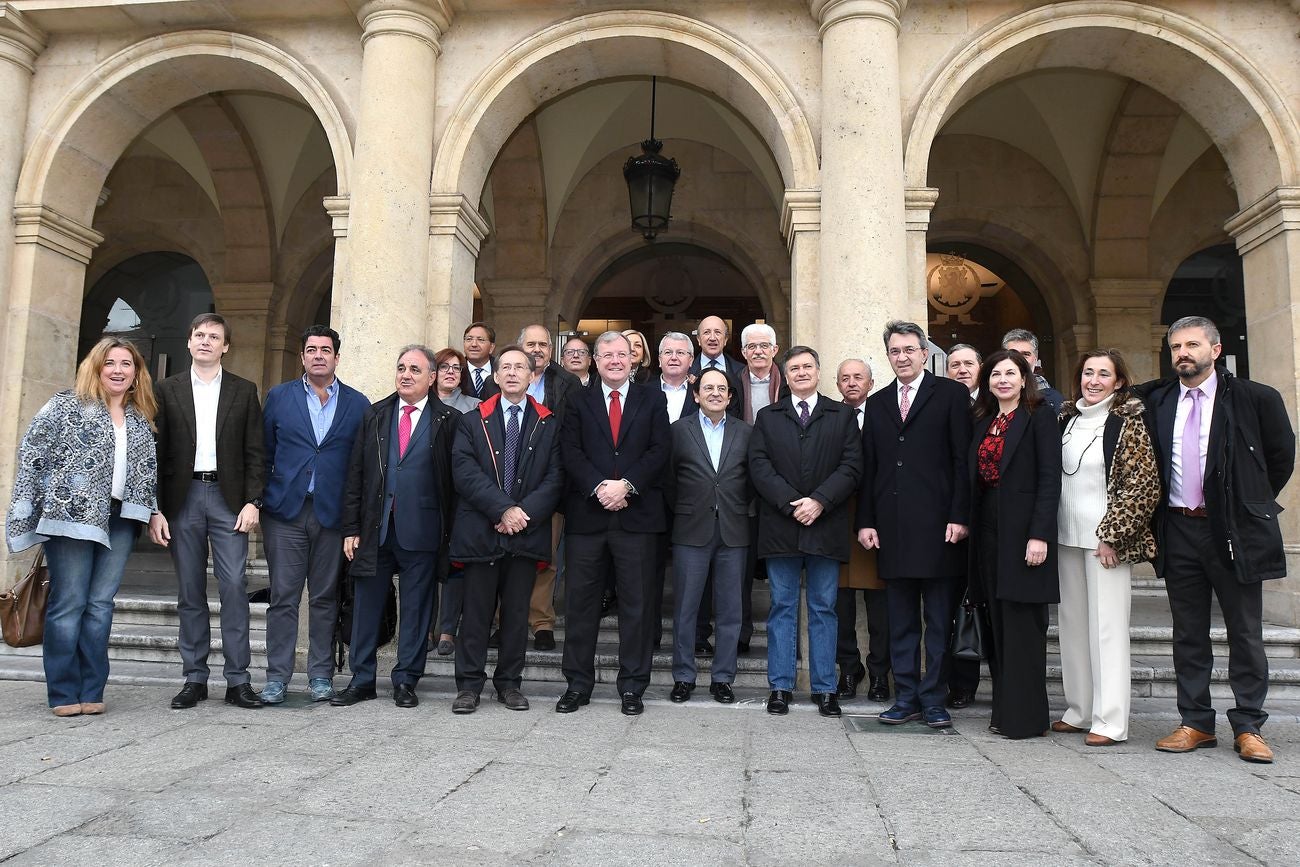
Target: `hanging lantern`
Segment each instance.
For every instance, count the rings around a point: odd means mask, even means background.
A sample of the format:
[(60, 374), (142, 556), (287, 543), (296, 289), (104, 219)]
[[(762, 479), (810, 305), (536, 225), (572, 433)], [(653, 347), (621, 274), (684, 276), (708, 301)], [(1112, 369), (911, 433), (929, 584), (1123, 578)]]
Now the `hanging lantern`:
[(641, 143), (642, 153), (628, 158), (623, 171), (628, 188), (632, 230), (640, 232), (647, 241), (653, 241), (658, 232), (666, 228), (671, 218), (670, 212), (673, 189), (681, 172), (676, 160), (661, 156), (662, 142), (655, 138), (654, 129), (657, 80), (652, 77), (652, 91), (650, 137)]

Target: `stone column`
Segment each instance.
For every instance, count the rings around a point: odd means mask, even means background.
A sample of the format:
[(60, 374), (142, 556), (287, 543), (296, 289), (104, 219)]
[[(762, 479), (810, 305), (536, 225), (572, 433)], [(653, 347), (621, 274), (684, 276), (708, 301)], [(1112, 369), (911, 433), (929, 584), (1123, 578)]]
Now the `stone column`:
[(821, 207), (821, 191), (787, 189), (783, 197), (781, 231), (786, 240), (791, 259), (791, 308), (788, 312), (789, 331), (778, 330), (778, 343), (787, 348), (793, 345), (813, 345), (818, 335), (818, 318), (820, 302), (819, 282)]
[[(911, 311), (907, 316), (925, 327), (929, 312), (927, 269), (927, 237), (931, 215), (940, 195), (939, 189), (928, 187), (905, 189), (905, 220), (908, 273), (908, 306)], [(870, 354), (885, 358), (873, 348)], [(883, 352), (883, 346), (878, 341), (877, 345)]]
[[(554, 333), (558, 323), (558, 315), (549, 315), (549, 303), (551, 295), (551, 279), (544, 278), (498, 278), (480, 282), (479, 286), (483, 299), (485, 320), (497, 330), (497, 349), (514, 342), (523, 327), (532, 324), (543, 324)], [(558, 362), (558, 345), (555, 349), (555, 357)]]
[[(1300, 381), (1295, 372), (1300, 369), (1300, 187), (1278, 187), (1230, 218), (1224, 228), (1234, 239), (1243, 260), (1252, 379), (1271, 385), (1281, 393), (1294, 425), (1300, 405)], [(1264, 618), (1270, 622), (1300, 626), (1300, 485), (1294, 477), (1280, 496), (1282, 532), (1287, 554), (1288, 578), (1264, 583)]]
[[(430, 197), (427, 234), (428, 258), (427, 340), (431, 346), (459, 346), (464, 329), (472, 320), (475, 267), (481, 244), (490, 230), (486, 220), (470, 205), (467, 197), (458, 193), (435, 194)], [(502, 339), (504, 332), (499, 329), (498, 340)]]
[(894, 318), (916, 318), (924, 326), (925, 309), (916, 305), (908, 288), (908, 264), (904, 207), (905, 201), (898, 45), (899, 20), (907, 0), (811, 0), (811, 12), (819, 22), (822, 43), (821, 208), (820, 298), (816, 334), (817, 348), (829, 359), (863, 354), (879, 345), (884, 322)]
[(45, 36), (9, 3), (0, 3), (0, 115), (6, 119), (0, 126), (0, 215), (6, 215), (0, 222), (0, 311), (8, 310), (9, 290), (14, 238), (14, 223), (9, 217), (14, 205), (14, 196), (24, 156), (23, 144), (27, 118), (30, 86), (36, 59), (45, 46)]
[(231, 348), (223, 360), (223, 367), (255, 383), (258, 387), (260, 396), (264, 398), (268, 389), (279, 382), (282, 365), (277, 357), (273, 360), (269, 337), (270, 307), (275, 285), (269, 282), (249, 282), (245, 283), (224, 283), (211, 286), (216, 309), (231, 323)]
[(347, 218), (348, 248), (344, 292), (335, 294), (336, 327), (350, 352), (349, 381), (374, 399), (391, 392), (393, 359), (400, 345), (427, 340), (426, 307), (428, 208), (434, 134), (436, 60), (440, 52), (439, 38), (449, 25), (451, 12), (443, 0), (373, 0), (361, 4), (356, 14), (362, 26), (363, 54), (353, 177)]
[[(1165, 285), (1159, 281), (1144, 279), (1093, 278), (1090, 283), (1095, 306), (1096, 325), (1095, 334), (1096, 346), (1079, 348), (1081, 352), (1094, 348), (1118, 348), (1124, 355), (1136, 383), (1157, 377), (1159, 370), (1159, 359), (1152, 346), (1152, 327), (1159, 317), (1157, 302), (1164, 297)], [(1072, 370), (1075, 356), (1064, 359), (1066, 366), (1058, 368), (1060, 380)], [(1071, 392), (1058, 383), (1057, 387), (1067, 394)]]

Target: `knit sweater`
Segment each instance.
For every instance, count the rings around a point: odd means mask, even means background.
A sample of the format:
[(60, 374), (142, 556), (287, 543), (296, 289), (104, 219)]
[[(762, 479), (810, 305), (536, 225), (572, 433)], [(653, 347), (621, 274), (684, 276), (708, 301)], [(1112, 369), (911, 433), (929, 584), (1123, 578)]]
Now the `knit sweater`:
[[(113, 503), (112, 486), (115, 458), (114, 424), (107, 407), (100, 401), (82, 402), (70, 389), (54, 395), (33, 419), (20, 445), (14, 488), (6, 522), (6, 538), (10, 551), (16, 553), (54, 536), (93, 541), (109, 547), (108, 527)], [(145, 523), (156, 508), (157, 461), (152, 431), (147, 420), (131, 405), (124, 410), (127, 435), (127, 470), (120, 516)]]
[(1062, 545), (1092, 549), (1098, 545), (1097, 528), (1105, 514), (1107, 503), (1107, 480), (1102, 441), (1106, 424), (1114, 394), (1089, 407), (1081, 400), (1076, 403), (1078, 414), (1071, 420), (1062, 437), (1062, 487), (1058, 510), (1058, 542)]

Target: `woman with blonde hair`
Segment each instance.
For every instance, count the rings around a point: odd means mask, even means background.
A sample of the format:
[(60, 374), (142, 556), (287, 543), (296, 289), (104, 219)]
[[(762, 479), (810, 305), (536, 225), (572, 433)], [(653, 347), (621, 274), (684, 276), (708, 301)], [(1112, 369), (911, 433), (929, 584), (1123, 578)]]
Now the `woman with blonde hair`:
[(634, 329), (629, 329), (620, 333), (628, 340), (631, 351), (631, 370), (630, 379), (637, 383), (644, 383), (650, 379), (652, 372), (652, 367), (647, 348), (647, 340), (643, 333)]
[(104, 713), (103, 694), (109, 671), (108, 646), (115, 596), (137, 533), (156, 509), (157, 463), (153, 433), (157, 405), (145, 360), (130, 341), (104, 336), (78, 366), (75, 388), (55, 394), (33, 419), (22, 440), (5, 531), (9, 549), (16, 553), (42, 542), (49, 569), (50, 588), (45, 619), (43, 658), (49, 705), (59, 717)]

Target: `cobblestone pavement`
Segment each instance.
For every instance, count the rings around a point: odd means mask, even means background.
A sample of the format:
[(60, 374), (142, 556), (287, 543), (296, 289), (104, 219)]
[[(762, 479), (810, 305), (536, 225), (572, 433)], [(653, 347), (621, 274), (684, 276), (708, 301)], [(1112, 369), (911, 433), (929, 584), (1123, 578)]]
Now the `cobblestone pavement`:
[(57, 720), (46, 709), (43, 683), (3, 682), (0, 689), (0, 860), (7, 864), (588, 864), (592, 865), (783, 864), (1287, 864), (1300, 863), (1300, 702), (1278, 703), (1265, 732), (1279, 757), (1275, 765), (1252, 765), (1237, 759), (1224, 723), (1219, 747), (1187, 755), (1161, 755), (1151, 745), (1176, 724), (1171, 700), (1136, 700), (1131, 741), (1113, 748), (1087, 748), (1078, 735), (1009, 742), (986, 731), (987, 703), (958, 713), (952, 734), (934, 733), (918, 725), (884, 727), (863, 713), (840, 721), (819, 718), (805, 699), (784, 719), (761, 712), (761, 696), (750, 692), (738, 706), (717, 706), (702, 689), (683, 707), (668, 704), (665, 689), (652, 688), (643, 717), (622, 717), (608, 687), (578, 714), (554, 714), (555, 685), (525, 684), (534, 708), (527, 713), (509, 712), (487, 692), (477, 714), (452, 716), (449, 693), (430, 683), (417, 709), (399, 710), (385, 697), (347, 709), (308, 704), (301, 695), (279, 708), (245, 711), (223, 705), (219, 694), (190, 712), (167, 709), (172, 689), (109, 686), (107, 715)]

